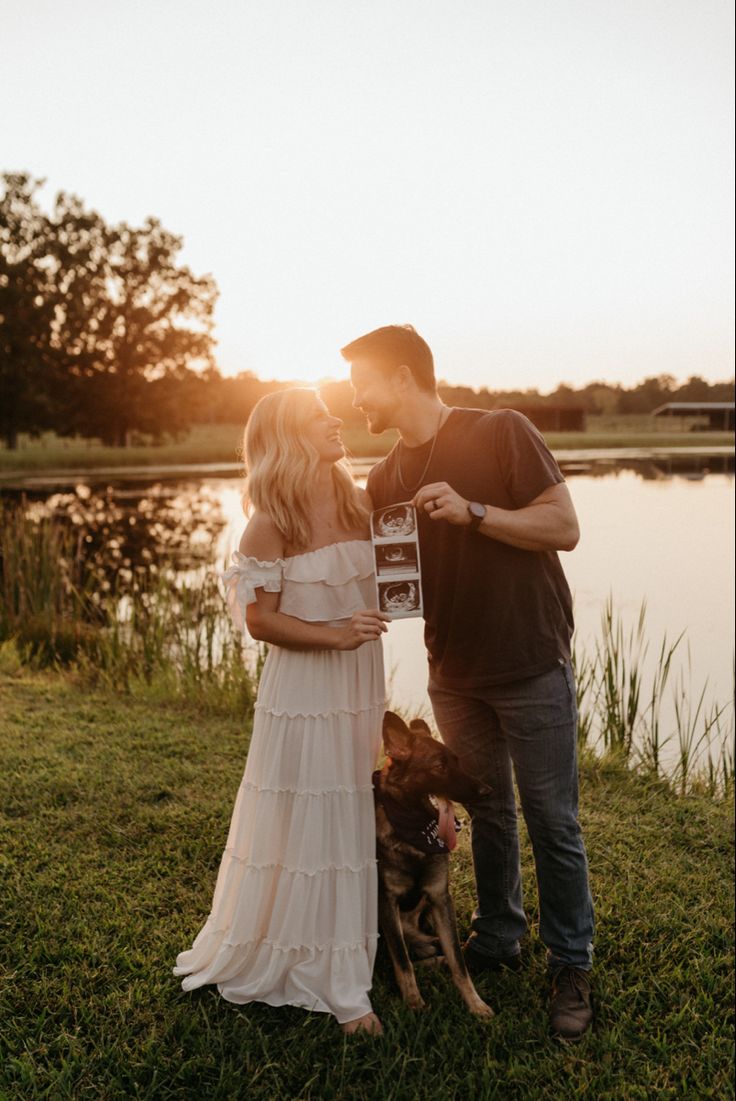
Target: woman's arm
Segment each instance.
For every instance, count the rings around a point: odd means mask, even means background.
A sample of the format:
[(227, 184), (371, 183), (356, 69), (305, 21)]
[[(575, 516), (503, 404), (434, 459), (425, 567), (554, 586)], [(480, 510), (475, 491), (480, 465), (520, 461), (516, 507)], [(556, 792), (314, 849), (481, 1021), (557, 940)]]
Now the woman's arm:
[(252, 637), (287, 649), (304, 650), (355, 650), (364, 643), (378, 639), (386, 629), (387, 618), (376, 610), (366, 610), (355, 613), (343, 627), (324, 626), (305, 621), (278, 611), (279, 594), (265, 592), (259, 588), (256, 601), (248, 605), (246, 611), (246, 623)]
[[(369, 641), (377, 639), (386, 628), (385, 622), (388, 618), (375, 611), (367, 610), (355, 613), (344, 627), (331, 627), (313, 624), (278, 611), (280, 594), (257, 589), (255, 602), (247, 605), (245, 616), (248, 629), (253, 638), (289, 649), (306, 650), (352, 650)], [(263, 561), (273, 561), (283, 558), (285, 549), (282, 537), (269, 517), (257, 511), (250, 521), (240, 541), (240, 553)]]

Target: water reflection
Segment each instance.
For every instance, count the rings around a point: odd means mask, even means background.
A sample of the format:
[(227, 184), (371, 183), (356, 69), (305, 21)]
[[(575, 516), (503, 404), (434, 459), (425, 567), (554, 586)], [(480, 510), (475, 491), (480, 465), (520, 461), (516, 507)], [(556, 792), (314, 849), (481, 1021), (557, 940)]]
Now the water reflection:
[(681, 478), (698, 482), (710, 474), (734, 475), (734, 451), (724, 449), (724, 453), (712, 454), (669, 453), (629, 456), (601, 454), (589, 454), (584, 457), (577, 456), (569, 459), (561, 458), (559, 466), (567, 479), (582, 475), (594, 478), (609, 478), (628, 472), (636, 475), (644, 481), (659, 481), (674, 478)]
[(218, 491), (212, 486), (200, 483), (137, 485), (118, 484), (96, 487), (81, 482), (65, 492), (45, 493), (41, 491), (5, 491), (2, 496), (5, 503), (21, 507), (30, 518), (36, 521), (51, 519), (73, 533), (76, 554), (106, 589), (114, 585), (119, 594), (125, 593), (138, 573), (154, 574), (165, 568), (184, 573), (213, 563), (219, 538), (228, 525)]
[[(733, 569), (734, 547), (733, 494), (734, 453), (623, 455), (579, 453), (560, 457), (581, 522), (582, 539), (576, 551), (561, 558), (574, 595), (578, 639), (583, 647), (594, 645), (599, 633), (602, 606), (611, 592), (618, 613), (633, 623), (643, 599), (647, 600), (647, 633), (654, 653), (664, 633), (672, 640), (685, 629), (689, 652), (682, 655), (689, 667), (693, 691), (699, 693), (707, 679), (708, 697), (725, 703), (733, 691)], [(0, 490), (2, 500), (24, 501), (31, 516), (53, 516), (75, 532), (79, 552), (94, 566), (102, 583), (124, 593), (138, 572), (171, 568), (188, 581), (196, 574), (213, 583), (239, 539), (245, 523), (240, 502), (241, 483), (238, 477), (139, 482), (124, 478), (95, 485), (93, 476), (62, 488), (35, 486)], [(420, 621), (392, 623), (386, 643), (387, 668), (393, 671), (392, 701), (415, 712), (427, 711), (426, 664)]]

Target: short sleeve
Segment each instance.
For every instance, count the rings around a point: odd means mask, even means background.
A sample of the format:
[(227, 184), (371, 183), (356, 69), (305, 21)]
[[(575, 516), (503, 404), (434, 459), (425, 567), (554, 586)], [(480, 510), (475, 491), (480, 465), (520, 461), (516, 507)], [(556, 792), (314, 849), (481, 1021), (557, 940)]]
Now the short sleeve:
[(256, 601), (256, 589), (261, 588), (267, 592), (280, 592), (282, 587), (282, 576), (285, 563), (282, 558), (268, 563), (236, 552), (231, 556), (233, 564), (221, 575), (225, 588), (226, 598), (233, 622), (238, 630), (244, 631), (247, 605)]
[(551, 486), (564, 482), (564, 478), (556, 461), (540, 433), (527, 417), (513, 410), (503, 411), (501, 442), (499, 457), (505, 485), (517, 509), (524, 507)]
[(366, 485), (366, 490), (371, 500), (374, 509), (382, 506), (383, 497), (382, 493), (383, 481), (381, 474), (383, 466), (383, 462), (373, 466), (369, 472)]

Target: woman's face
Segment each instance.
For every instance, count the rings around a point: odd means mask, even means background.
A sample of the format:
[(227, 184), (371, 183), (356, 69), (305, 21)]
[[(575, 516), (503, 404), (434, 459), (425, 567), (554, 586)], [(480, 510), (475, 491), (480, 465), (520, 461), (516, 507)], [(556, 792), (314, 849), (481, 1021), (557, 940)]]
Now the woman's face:
[(340, 435), (340, 429), (343, 423), (340, 419), (331, 415), (323, 402), (317, 398), (312, 411), (308, 414), (304, 429), (304, 436), (314, 447), (320, 459), (324, 461), (335, 462), (344, 457), (345, 451)]

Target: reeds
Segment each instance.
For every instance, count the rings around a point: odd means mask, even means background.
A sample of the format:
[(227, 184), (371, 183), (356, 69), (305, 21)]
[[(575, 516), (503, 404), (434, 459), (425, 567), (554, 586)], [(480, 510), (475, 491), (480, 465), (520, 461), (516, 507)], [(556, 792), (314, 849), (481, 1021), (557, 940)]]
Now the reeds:
[(14, 638), (27, 656), (43, 666), (54, 661), (68, 662), (91, 639), (94, 602), (85, 590), (85, 572), (81, 545), (72, 532), (46, 518), (33, 523), (20, 509), (3, 509), (0, 515), (0, 640)]
[[(87, 559), (83, 541), (69, 528), (47, 518), (35, 520), (20, 509), (4, 510), (0, 518), (0, 643), (6, 668), (18, 658), (38, 666), (71, 665), (86, 679), (128, 692), (141, 690), (193, 699), (207, 709), (247, 715), (252, 708), (264, 653), (262, 648), (246, 649), (227, 616), (215, 569), (206, 565), (182, 575), (173, 562), (116, 571), (101, 571), (98, 558)], [(582, 651), (576, 639), (572, 654), (577, 686), (579, 744), (624, 759), (633, 767), (668, 781), (679, 794), (701, 789), (716, 797), (734, 791), (735, 764), (733, 700), (721, 705), (707, 700), (707, 682), (697, 695), (693, 694), (690, 661), (673, 676), (673, 664), (684, 635), (670, 643), (665, 635), (651, 661), (646, 633), (646, 605), (643, 601), (634, 625), (627, 630), (609, 595), (602, 614), (600, 639)]]
[(183, 579), (172, 565), (104, 573), (95, 562), (85, 558), (83, 545), (70, 530), (45, 517), (35, 521), (19, 510), (5, 510), (0, 518), (0, 644), (12, 641), (21, 660), (39, 667), (72, 665), (85, 679), (124, 691), (140, 689), (193, 698), (210, 709), (249, 713), (254, 701), (261, 656), (244, 653), (243, 641), (224, 612), (224, 603), (214, 571), (200, 568)]
[(576, 638), (573, 648), (573, 665), (576, 675), (578, 707), (578, 742), (597, 752), (617, 756), (639, 770), (668, 782), (681, 794), (702, 789), (712, 796), (727, 795), (734, 790), (734, 699), (723, 705), (707, 700), (708, 680), (696, 696), (692, 691), (692, 672), (689, 649), (686, 666), (673, 675), (673, 661), (684, 639), (684, 632), (671, 643), (665, 634), (654, 657), (650, 661), (646, 627), (646, 601), (642, 602), (634, 625), (627, 630), (609, 594), (602, 614), (600, 638), (591, 650), (581, 651)]

